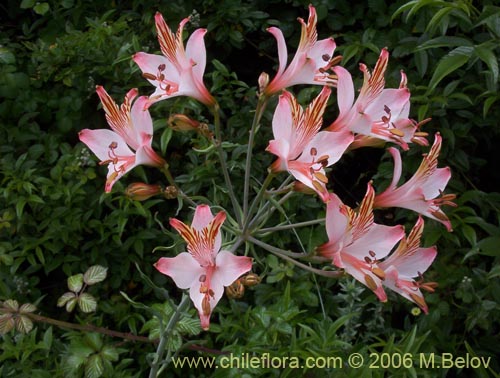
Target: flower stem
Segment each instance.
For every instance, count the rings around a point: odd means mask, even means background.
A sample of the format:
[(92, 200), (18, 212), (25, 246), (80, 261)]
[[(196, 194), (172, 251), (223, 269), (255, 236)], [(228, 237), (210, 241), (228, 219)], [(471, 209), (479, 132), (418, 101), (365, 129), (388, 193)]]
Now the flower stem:
[(264, 95), (260, 95), (258, 101), (253, 120), (249, 134), (249, 139), (247, 149), (246, 161), (245, 166), (244, 186), (243, 201), (243, 216), (247, 224), (246, 220), (248, 216), (248, 203), (250, 180), (251, 163), (252, 159), (253, 147), (255, 136), (259, 124), (265, 109), (267, 102), (267, 97)]
[(329, 271), (313, 268), (312, 266), (304, 264), (294, 259), (294, 257), (304, 257), (308, 256), (301, 253), (297, 253), (286, 251), (279, 249), (261, 241), (250, 236), (249, 241), (263, 248), (277, 256), (305, 270), (321, 276), (332, 278), (338, 278), (344, 273), (340, 271)]
[(275, 175), (272, 173), (268, 173), (268, 174), (257, 195), (252, 202), (252, 203), (246, 215), (245, 221), (242, 232), (244, 236), (245, 235), (248, 229), (250, 224), (253, 223), (251, 219), (251, 217), (255, 208), (263, 196), (267, 188), (271, 182)]
[(176, 310), (169, 320), (169, 321), (163, 333), (160, 338), (160, 341), (156, 350), (156, 354), (149, 374), (149, 378), (156, 378), (158, 375), (161, 364), (167, 364), (171, 361), (168, 360), (164, 362), (162, 361), (165, 350), (166, 344), (175, 326), (180, 319), (182, 313), (187, 307), (189, 303), (189, 296), (184, 293), (181, 301), (177, 307)]
[(175, 181), (169, 169), (169, 167), (168, 163), (165, 163), (160, 169), (161, 171), (165, 176), (169, 184), (175, 187), (179, 196), (184, 199), (192, 206), (196, 206), (197, 204), (188, 196), (181, 190)]
[(215, 135), (214, 144), (217, 150), (220, 162), (223, 175), (228, 192), (238, 224), (242, 227), (241, 207), (235, 195), (232, 183), (229, 175), (229, 171), (226, 164), (226, 160), (224, 156), (224, 152), (222, 146), (221, 129), (220, 116), (219, 111), (220, 109), (217, 103), (211, 108), (214, 117), (214, 121)]
[(259, 232), (263, 233), (279, 231), (297, 228), (300, 227), (304, 227), (312, 225), (320, 224), (325, 222), (325, 218), (319, 218), (321, 219), (316, 219), (297, 223), (280, 225), (272, 227), (265, 228), (259, 229)]

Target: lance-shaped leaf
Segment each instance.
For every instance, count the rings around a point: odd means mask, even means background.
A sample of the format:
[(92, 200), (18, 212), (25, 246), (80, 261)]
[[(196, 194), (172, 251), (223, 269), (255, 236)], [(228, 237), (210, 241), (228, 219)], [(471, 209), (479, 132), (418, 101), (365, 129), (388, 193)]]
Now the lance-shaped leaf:
[(468, 62), (469, 59), (474, 51), (474, 48), (469, 46), (461, 46), (456, 48), (449, 53), (440, 60), (429, 83), (427, 94), (433, 91), (442, 79)]

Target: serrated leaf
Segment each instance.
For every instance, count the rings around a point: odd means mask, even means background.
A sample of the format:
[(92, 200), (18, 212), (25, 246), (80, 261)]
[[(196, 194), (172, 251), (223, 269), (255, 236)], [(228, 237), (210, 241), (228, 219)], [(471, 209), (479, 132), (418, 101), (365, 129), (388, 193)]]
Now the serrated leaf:
[(19, 332), (27, 334), (28, 333), (32, 330), (33, 326), (33, 322), (26, 316), (20, 315), (15, 318), (15, 322), (16, 328)]
[(3, 314), (5, 315), (0, 315), (0, 335), (5, 334), (9, 332), (14, 328), (15, 324), (12, 314)]
[(36, 310), (36, 306), (30, 303), (26, 303), (22, 305), (21, 304), (19, 311), (21, 313), (31, 313), (35, 311)]
[(102, 347), (102, 345), (103, 345), (101, 336), (99, 333), (91, 332), (92, 333), (87, 333), (85, 336), (85, 343), (95, 351), (99, 351)]
[(87, 269), (83, 276), (83, 281), (88, 285), (92, 285), (99, 282), (103, 281), (106, 277), (108, 268), (98, 265), (94, 265)]
[(100, 353), (103, 359), (110, 361), (114, 361), (112, 362), (118, 361), (119, 357), (119, 353), (118, 352), (115, 348), (108, 346), (104, 346), (101, 351)]
[(85, 365), (85, 378), (97, 378), (101, 377), (104, 371), (104, 365), (102, 359), (99, 355), (92, 355), (88, 360), (86, 364)]
[(83, 274), (80, 273), (75, 275), (68, 277), (67, 282), (68, 288), (73, 292), (77, 293), (82, 289), (83, 285)]
[(180, 333), (189, 335), (191, 336), (199, 334), (201, 331), (200, 323), (198, 319), (192, 319), (183, 317), (177, 324), (176, 327)]
[(465, 64), (469, 59), (473, 52), (473, 47), (465, 46), (460, 47), (456, 48), (442, 58), (440, 60), (429, 83), (427, 93), (428, 93), (434, 90), (441, 80)]
[(67, 292), (62, 295), (62, 296), (58, 298), (57, 305), (58, 307), (62, 307), (66, 305), (69, 300), (76, 297), (76, 294), (72, 292)]
[(66, 306), (66, 308), (65, 306), (67, 312), (72, 312), (74, 309), (77, 303), (77, 299), (76, 296), (67, 301)]
[(93, 312), (97, 309), (97, 302), (95, 298), (91, 295), (87, 293), (82, 293), (78, 298), (78, 303), (79, 307), (84, 313), (88, 313)]
[(4, 307), (13, 311), (15, 311), (17, 312), (19, 308), (19, 305), (17, 301), (15, 300), (9, 299), (3, 302), (3, 307)]

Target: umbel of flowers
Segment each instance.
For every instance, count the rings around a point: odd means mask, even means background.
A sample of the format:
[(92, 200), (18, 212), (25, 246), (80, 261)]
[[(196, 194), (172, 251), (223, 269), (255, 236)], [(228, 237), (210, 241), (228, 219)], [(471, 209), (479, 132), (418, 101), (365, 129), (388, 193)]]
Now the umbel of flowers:
[[(158, 271), (170, 277), (179, 289), (186, 289), (199, 314), (202, 328), (209, 329), (210, 318), (226, 287), (234, 288), (252, 268), (252, 257), (238, 254), (239, 246), (249, 243), (255, 246), (255, 253), (272, 253), (300, 267), (323, 276), (338, 277), (349, 274), (373, 292), (380, 301), (387, 301), (386, 288), (417, 304), (426, 314), (429, 310), (421, 290), (434, 292), (437, 283), (424, 281), (423, 274), (437, 256), (436, 246), (422, 248), (420, 241), (424, 226), (424, 217), (440, 222), (451, 232), (451, 222), (440, 207), (453, 204), (454, 194), (443, 194), (451, 175), (449, 167), (437, 168), (442, 138), (437, 132), (433, 143), (413, 177), (400, 185), (403, 161), (400, 149), (406, 151), (414, 144), (428, 146), (428, 134), (419, 130), (427, 120), (418, 123), (409, 118), (410, 96), (405, 73), (401, 72), (399, 88), (386, 88), (384, 75), (389, 62), (389, 51), (383, 47), (374, 69), (360, 65), (363, 82), (357, 97), (351, 74), (340, 65), (341, 56), (334, 56), (336, 45), (333, 38), (318, 40), (316, 10), (311, 4), (307, 22), (300, 18), (301, 36), (296, 53), (288, 64), (288, 50), (282, 31), (275, 26), (268, 29), (277, 41), (279, 67), (273, 78), (263, 72), (259, 79), (258, 103), (251, 128), (245, 165), (244, 189), (241, 198), (236, 195), (221, 145), (223, 138), (218, 113), (219, 105), (204, 83), (206, 56), (204, 40), (206, 29), (195, 29), (184, 46), (183, 31), (190, 18), (182, 20), (175, 35), (159, 12), (155, 17), (161, 55), (138, 52), (133, 57), (145, 79), (155, 87), (150, 96), (139, 96), (135, 88), (128, 92), (122, 105), (118, 106), (101, 86), (96, 87), (111, 130), (81, 130), (80, 138), (109, 169), (104, 191), (110, 192), (117, 180), (139, 164), (159, 168), (165, 175), (169, 186), (133, 183), (126, 192), (137, 201), (163, 194), (167, 199), (179, 196), (195, 210), (190, 225), (173, 217), (169, 225), (179, 233), (186, 245), (186, 251), (174, 256), (160, 258), (155, 265)], [(170, 171), (167, 162), (152, 149), (153, 129), (149, 108), (156, 103), (178, 96), (189, 96), (207, 106), (214, 116), (211, 128), (180, 113), (169, 118), (176, 131), (196, 130), (212, 142), (219, 153), (220, 167), (233, 209), (221, 210), (216, 202), (199, 203), (184, 194)], [(308, 254), (285, 251), (260, 240), (258, 231), (270, 218), (270, 214), (291, 195), (294, 190), (316, 195), (326, 211), (326, 218), (307, 223), (311, 225), (324, 224), (327, 241)], [(346, 152), (369, 146), (387, 145), (394, 162), (393, 179), (389, 186), (378, 193), (372, 182), (368, 183), (365, 195), (357, 208), (348, 207), (330, 187), (328, 169), (339, 161)], [(273, 132), (266, 151), (276, 156), (259, 191), (251, 200), (250, 189), (253, 143), (256, 132), (266, 127)], [(402, 225), (391, 226), (375, 223), (374, 208), (400, 207), (419, 213), (415, 226), (407, 233)], [(288, 88), (298, 84), (320, 86), (319, 94), (304, 108)], [(279, 96), (271, 125), (259, 125), (268, 101), (273, 96)], [(338, 118), (325, 122), (323, 118), (329, 98), (336, 96)], [(336, 270), (319, 268), (299, 261), (315, 254), (323, 261), (327, 260)], [(221, 230), (228, 213), (233, 220), (225, 245)], [(278, 190), (266, 191), (271, 183), (285, 176), (289, 177), (278, 183)], [(252, 284), (259, 282), (252, 272)], [(218, 211), (214, 216), (209, 204)], [(296, 182), (288, 186), (290, 178)]]

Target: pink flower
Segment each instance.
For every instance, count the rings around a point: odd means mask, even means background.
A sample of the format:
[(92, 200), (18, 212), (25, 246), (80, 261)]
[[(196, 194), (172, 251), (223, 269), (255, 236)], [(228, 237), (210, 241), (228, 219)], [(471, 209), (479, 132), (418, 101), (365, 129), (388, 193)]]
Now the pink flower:
[[(379, 268), (385, 271), (385, 279), (382, 281), (383, 285), (398, 293), (409, 300), (415, 303), (427, 314), (428, 308), (422, 294), (421, 289), (433, 292), (437, 284), (433, 282), (423, 282), (422, 273), (424, 273), (432, 263), (438, 253), (434, 246), (429, 248), (419, 248), (422, 233), (424, 225), (423, 219), (419, 216), (418, 220), (407, 238), (402, 239), (395, 252), (390, 255), (386, 260), (378, 264)], [(418, 277), (418, 281), (414, 280)]]
[(316, 191), (325, 202), (330, 198), (325, 184), (329, 181), (325, 174), (324, 168), (337, 162), (354, 138), (350, 132), (335, 132), (319, 131), (322, 124), (322, 118), (331, 90), (327, 87), (323, 87), (322, 91), (304, 111), (290, 92), (284, 91), (280, 97), (278, 105), (275, 111), (272, 123), (274, 139), (270, 141), (266, 150), (279, 157), (271, 166), (272, 172), (288, 171), (298, 180), (308, 187)]
[(265, 89), (265, 94), (269, 96), (291, 86), (298, 84), (312, 84), (323, 85), (327, 84), (334, 85), (336, 79), (327, 71), (340, 60), (337, 58), (332, 58), (336, 45), (332, 37), (318, 41), (316, 28), (317, 20), (316, 10), (311, 4), (309, 7), (309, 17), (307, 25), (302, 18), (298, 19), (302, 26), (301, 37), (297, 51), (289, 66), (286, 68), (288, 54), (285, 39), (281, 30), (275, 27), (271, 27), (267, 29), (276, 38), (278, 46), (279, 67), (276, 75)]
[(418, 143), (428, 145), (423, 133), (414, 134), (421, 124), (417, 124), (408, 118), (410, 103), (410, 93), (406, 85), (406, 76), (403, 72), (399, 89), (392, 88), (384, 89), (385, 81), (384, 77), (389, 57), (388, 50), (383, 48), (372, 74), (364, 64), (359, 65), (364, 77), (364, 81), (358, 97), (354, 102), (355, 90), (351, 75), (347, 70), (339, 66), (332, 68), (338, 77), (337, 85), (339, 116), (327, 129), (333, 131), (338, 131), (346, 129), (359, 134), (353, 143), (351, 149), (367, 145), (375, 145), (388, 141), (399, 144), (403, 149), (408, 149), (408, 143), (413, 141)]
[(327, 204), (326, 219), (326, 229), (329, 241), (318, 247), (317, 251), (323, 256), (332, 259), (332, 263), (339, 268), (343, 269), (349, 274), (372, 290), (381, 301), (386, 301), (387, 297), (382, 285), (385, 273), (378, 267), (378, 262), (389, 254), (393, 247), (404, 235), (404, 230), (402, 226), (387, 226), (374, 223), (373, 209), (374, 191), (370, 183), (367, 192), (357, 212), (346, 205), (334, 194), (330, 193), (330, 200)]
[(101, 161), (101, 165), (108, 164), (108, 171), (105, 191), (110, 192), (115, 182), (122, 176), (136, 166), (141, 164), (159, 167), (164, 165), (165, 161), (155, 153), (151, 146), (153, 133), (153, 126), (151, 116), (145, 106), (148, 100), (146, 96), (139, 97), (132, 105), (133, 100), (137, 97), (137, 89), (133, 89), (128, 92), (123, 103), (119, 108), (102, 86), (97, 86), (96, 91), (100, 98), (106, 114), (106, 119), (112, 130), (104, 129), (91, 130), (85, 129), (79, 132), (79, 139), (88, 146)]
[(196, 207), (192, 224), (189, 226), (174, 218), (170, 219), (170, 225), (178, 231), (187, 244), (187, 252), (183, 252), (173, 258), (160, 258), (155, 266), (160, 272), (172, 278), (177, 286), (182, 289), (189, 289), (190, 297), (199, 313), (202, 328), (208, 331), (211, 313), (223, 294), (224, 288), (230, 285), (239, 277), (250, 270), (252, 266), (252, 258), (243, 256), (236, 256), (227, 251), (221, 250), (221, 238), (220, 229), (226, 217), (225, 213), (221, 211), (214, 218), (208, 205), (200, 205)]
[(133, 58), (142, 71), (145, 78), (157, 88), (150, 98), (150, 104), (165, 99), (177, 96), (190, 96), (209, 106), (214, 105), (215, 101), (203, 83), (203, 76), (206, 64), (206, 51), (203, 37), (208, 30), (199, 28), (192, 33), (184, 50), (182, 35), (184, 25), (189, 21), (189, 17), (182, 20), (176, 34), (172, 33), (161, 14), (157, 11), (155, 18), (159, 43), (163, 56), (140, 52), (135, 54)]
[(438, 132), (435, 136), (435, 141), (429, 153), (425, 155), (418, 169), (411, 179), (399, 187), (396, 187), (400, 179), (402, 170), (402, 164), (400, 152), (396, 149), (392, 147), (388, 149), (394, 160), (394, 170), (392, 182), (384, 192), (376, 196), (374, 206), (377, 207), (398, 207), (410, 209), (444, 224), (448, 231), (452, 231), (451, 223), (448, 218), (440, 208), (443, 205), (457, 206), (451, 201), (457, 197), (453, 194), (442, 194), (451, 176), (451, 172), (449, 167), (441, 168), (437, 168), (437, 160), (440, 152), (442, 139)]

